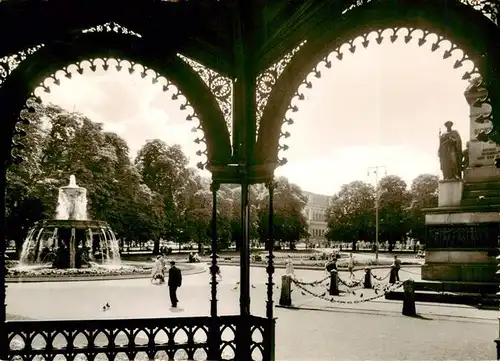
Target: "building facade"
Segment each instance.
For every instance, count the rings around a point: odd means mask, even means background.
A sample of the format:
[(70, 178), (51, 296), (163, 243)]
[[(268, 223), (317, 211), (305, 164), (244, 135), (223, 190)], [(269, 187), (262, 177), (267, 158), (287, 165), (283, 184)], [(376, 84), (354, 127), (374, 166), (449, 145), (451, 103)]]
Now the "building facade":
[(308, 203), (304, 209), (304, 213), (308, 223), (310, 236), (308, 240), (310, 244), (322, 244), (326, 242), (326, 238), (325, 235), (327, 231), (326, 212), (332, 198), (333, 197), (305, 191), (303, 193), (308, 199)]

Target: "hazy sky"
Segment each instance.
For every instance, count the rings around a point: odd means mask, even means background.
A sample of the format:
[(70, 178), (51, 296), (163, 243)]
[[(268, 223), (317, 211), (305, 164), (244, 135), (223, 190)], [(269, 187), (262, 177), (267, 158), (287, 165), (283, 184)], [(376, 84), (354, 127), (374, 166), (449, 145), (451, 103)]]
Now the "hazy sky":
[[(418, 47), (415, 40), (406, 45), (401, 39), (393, 44), (386, 40), (380, 46), (374, 42), (365, 50), (358, 41), (357, 51), (353, 54), (346, 50), (343, 61), (334, 61), (331, 69), (322, 69), (322, 78), (313, 79), (313, 89), (305, 91), (306, 99), (297, 103), (300, 110), (292, 115), (296, 123), (286, 129), (292, 136), (285, 141), (291, 148), (282, 155), (287, 156), (288, 164), (278, 170), (277, 174), (286, 176), (305, 190), (332, 195), (342, 184), (355, 180), (374, 181), (374, 176), (367, 177), (367, 167), (385, 165), (389, 174), (401, 175), (408, 183), (420, 173), (440, 173), (437, 153), (439, 128), (444, 129), (443, 122), (451, 119), (462, 136), (464, 147), (469, 135), (469, 110), (463, 94), (468, 82), (460, 79), (464, 72), (473, 68), (470, 63), (460, 69), (453, 69), (453, 63), (462, 55), (455, 51), (451, 57), (443, 61), (443, 53), (449, 45), (434, 52), (430, 51), (431, 38), (425, 46)], [(191, 130), (197, 123), (185, 121), (187, 113), (179, 110), (180, 102), (171, 100), (171, 93), (164, 93), (160, 84), (152, 85), (150, 76), (143, 79), (137, 74), (129, 75), (127, 71), (118, 72), (114, 70), (92, 73), (89, 69), (82, 76), (75, 72), (72, 79), (61, 78), (61, 86), (52, 86), (50, 95), (38, 89), (37, 93), (46, 102), (52, 102), (70, 110), (81, 111), (92, 120), (104, 123), (105, 130), (116, 132), (128, 142), (133, 156), (147, 139), (160, 138), (170, 144), (180, 144), (194, 166), (200, 159), (195, 153), (200, 147), (192, 141), (197, 137)]]

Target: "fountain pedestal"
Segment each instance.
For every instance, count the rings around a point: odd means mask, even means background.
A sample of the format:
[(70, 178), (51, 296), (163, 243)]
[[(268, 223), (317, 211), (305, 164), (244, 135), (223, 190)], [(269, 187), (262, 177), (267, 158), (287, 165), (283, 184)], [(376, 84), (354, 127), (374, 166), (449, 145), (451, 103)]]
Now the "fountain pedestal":
[(71, 228), (71, 236), (69, 242), (69, 267), (72, 268), (76, 268), (76, 233), (75, 228)]

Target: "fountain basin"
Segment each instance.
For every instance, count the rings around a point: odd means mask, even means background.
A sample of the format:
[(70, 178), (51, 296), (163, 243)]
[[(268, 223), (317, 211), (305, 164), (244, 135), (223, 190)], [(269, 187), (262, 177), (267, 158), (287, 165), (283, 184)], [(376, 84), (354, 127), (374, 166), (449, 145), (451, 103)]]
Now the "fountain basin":
[(51, 263), (54, 267), (63, 269), (88, 267), (90, 262), (119, 265), (120, 263), (119, 247), (115, 236), (107, 222), (98, 220), (73, 220), (69, 219), (61, 220), (54, 219), (37, 222), (30, 231), (24, 243), (20, 261), (21, 265), (31, 265)]

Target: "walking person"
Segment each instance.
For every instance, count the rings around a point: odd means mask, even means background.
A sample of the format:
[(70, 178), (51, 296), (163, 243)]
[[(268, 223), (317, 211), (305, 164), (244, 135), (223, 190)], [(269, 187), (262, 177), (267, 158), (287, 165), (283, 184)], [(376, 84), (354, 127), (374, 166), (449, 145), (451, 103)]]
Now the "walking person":
[(170, 261), (171, 266), (169, 270), (169, 276), (168, 280), (169, 294), (172, 308), (176, 308), (179, 301), (178, 301), (176, 292), (179, 287), (181, 287), (182, 283), (182, 275), (180, 269), (177, 268), (174, 261)]
[(350, 256), (348, 262), (348, 270), (350, 274), (350, 278), (353, 278), (354, 276), (353, 270), (354, 268), (354, 258), (352, 253), (350, 253)]
[(288, 257), (286, 261), (285, 262), (285, 274), (289, 276), (293, 276), (294, 274), (294, 267), (292, 259), (290, 255), (288, 255)]
[(395, 276), (395, 281), (399, 282), (400, 280), (399, 275), (399, 271), (401, 267), (401, 263), (400, 259), (398, 259), (397, 255), (395, 255), (393, 264)]
[(219, 283), (221, 280), (222, 282), (222, 277), (220, 268), (217, 264), (216, 276), (218, 276)]
[(153, 267), (152, 272), (152, 282), (157, 283), (164, 283), (164, 278), (165, 274), (164, 269), (165, 269), (164, 260), (161, 255), (158, 255)]

